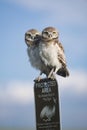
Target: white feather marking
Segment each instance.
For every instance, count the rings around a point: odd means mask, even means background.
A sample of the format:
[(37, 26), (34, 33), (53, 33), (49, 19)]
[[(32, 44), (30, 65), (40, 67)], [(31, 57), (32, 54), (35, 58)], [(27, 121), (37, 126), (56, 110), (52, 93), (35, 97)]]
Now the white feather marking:
[(54, 67), (54, 65), (57, 69), (61, 68), (61, 64), (58, 59), (58, 53), (59, 49), (58, 51), (58, 45), (56, 44), (52, 44), (52, 43), (48, 46), (45, 45), (47, 44), (42, 44), (44, 43), (40, 44), (39, 43), (40, 55), (42, 59), (45, 64), (45, 65), (49, 65), (50, 67), (50, 65)]
[(37, 69), (41, 70), (41, 67), (42, 63), (40, 59), (38, 47), (31, 47), (27, 49), (27, 51), (31, 65)]

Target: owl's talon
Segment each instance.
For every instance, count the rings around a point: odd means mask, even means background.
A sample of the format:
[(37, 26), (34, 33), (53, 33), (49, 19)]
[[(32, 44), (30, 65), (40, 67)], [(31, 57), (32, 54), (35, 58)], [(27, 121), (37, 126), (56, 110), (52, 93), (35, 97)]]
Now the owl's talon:
[(40, 75), (39, 77), (35, 78), (35, 81), (38, 81), (38, 83), (41, 79)]
[(56, 78), (53, 74), (49, 79), (55, 80), (54, 79)]

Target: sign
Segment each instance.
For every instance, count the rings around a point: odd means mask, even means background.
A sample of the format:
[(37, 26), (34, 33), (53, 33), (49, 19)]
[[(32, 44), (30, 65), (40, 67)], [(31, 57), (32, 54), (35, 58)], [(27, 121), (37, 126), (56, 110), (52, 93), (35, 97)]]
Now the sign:
[(35, 81), (34, 88), (35, 102), (36, 118), (36, 126), (37, 130), (60, 130), (60, 119), (59, 104), (58, 86), (56, 79), (52, 80), (54, 79), (44, 79), (40, 80), (39, 82), (37, 81)]

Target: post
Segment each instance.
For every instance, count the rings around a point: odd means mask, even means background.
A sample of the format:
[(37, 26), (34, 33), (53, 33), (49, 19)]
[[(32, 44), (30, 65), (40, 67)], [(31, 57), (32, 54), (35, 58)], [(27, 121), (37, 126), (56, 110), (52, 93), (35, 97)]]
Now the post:
[(34, 87), (35, 103), (36, 120), (36, 130), (60, 130), (60, 115), (59, 104), (59, 100), (58, 85), (56, 79), (52, 80), (54, 79), (42, 79), (40, 82), (36, 81), (35, 80)]

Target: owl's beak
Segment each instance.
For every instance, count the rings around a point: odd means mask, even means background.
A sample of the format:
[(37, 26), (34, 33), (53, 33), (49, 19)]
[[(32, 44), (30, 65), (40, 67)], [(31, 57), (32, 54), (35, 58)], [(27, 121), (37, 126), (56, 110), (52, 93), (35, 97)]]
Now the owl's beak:
[(48, 37), (51, 38), (52, 36), (52, 34), (49, 34)]

